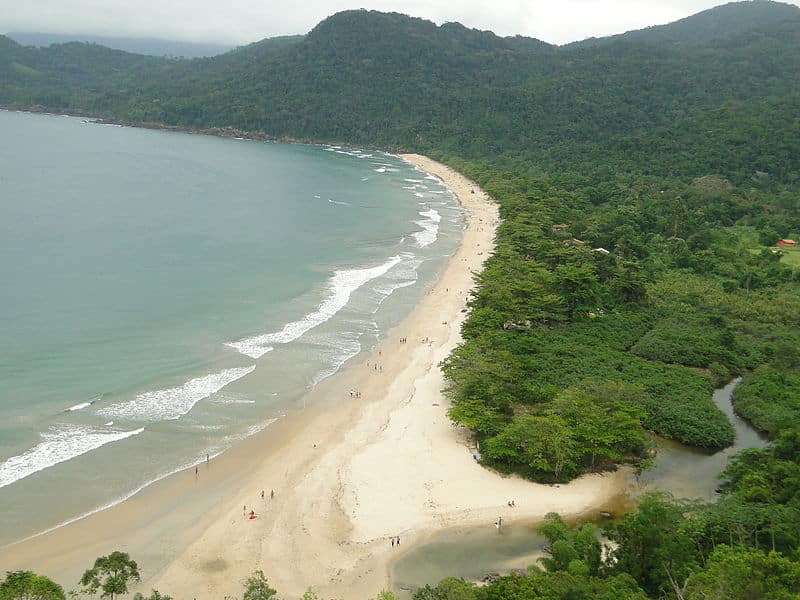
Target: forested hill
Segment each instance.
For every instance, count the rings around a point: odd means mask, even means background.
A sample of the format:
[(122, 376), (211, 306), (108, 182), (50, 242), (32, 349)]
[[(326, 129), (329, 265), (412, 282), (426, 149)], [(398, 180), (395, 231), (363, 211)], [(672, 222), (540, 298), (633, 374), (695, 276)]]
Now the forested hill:
[(585, 45), (615, 41), (622, 39), (645, 41), (651, 43), (683, 45), (696, 45), (706, 43), (712, 39), (729, 37), (738, 33), (742, 33), (758, 28), (780, 24), (783, 20), (796, 18), (798, 9), (796, 5), (771, 2), (734, 2), (717, 7), (667, 25), (655, 26), (605, 38), (590, 38), (573, 45)]
[[(487, 152), (518, 155), (553, 167), (552, 152), (594, 152), (597, 146), (671, 126), (693, 114), (733, 102), (743, 105), (796, 91), (800, 75), (800, 8), (772, 2), (748, 2), (720, 7), (670, 25), (583, 45), (558, 48), (530, 38), (504, 38), (451, 23), (440, 26), (420, 19), (361, 10), (343, 12), (326, 19), (305, 36), (266, 40), (211, 59), (171, 60), (140, 57), (85, 44), (69, 44), (36, 49), (18, 46), (4, 38), (0, 48), (0, 103), (81, 111), (131, 120), (194, 127), (229, 126), (281, 136), (429, 150), (436, 147), (466, 157), (481, 157)], [(693, 44), (675, 44), (675, 40), (691, 40)]]

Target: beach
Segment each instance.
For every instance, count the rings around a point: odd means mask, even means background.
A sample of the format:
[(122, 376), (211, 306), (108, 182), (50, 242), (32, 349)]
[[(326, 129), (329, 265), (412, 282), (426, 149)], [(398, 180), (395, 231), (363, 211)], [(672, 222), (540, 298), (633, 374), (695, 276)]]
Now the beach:
[[(455, 193), (464, 211), (464, 236), (433, 286), (427, 290), (410, 314), (361, 360), (357, 359), (310, 391), (303, 410), (294, 411), (271, 426), (195, 470), (182, 471), (151, 486), (122, 503), (38, 537), (0, 549), (0, 570), (29, 569), (51, 576), (69, 590), (97, 556), (119, 549), (129, 553), (140, 563), (143, 579), (137, 590), (157, 589), (176, 598), (214, 599), (240, 595), (243, 581), (259, 568), (284, 598), (298, 598), (310, 587), (323, 598), (370, 598), (389, 585), (390, 564), (405, 549), (443, 527), (491, 525), (495, 520), (537, 519), (552, 511), (570, 515), (600, 509), (627, 488), (629, 473), (624, 469), (614, 473), (586, 476), (562, 486), (536, 485), (518, 478), (499, 475), (478, 465), (467, 431), (449, 422), (440, 363), (458, 344), (473, 278), (491, 254), (499, 218), (496, 204), (474, 184), (446, 167), (419, 155), (404, 155), (405, 159), (440, 179)], [(401, 550), (391, 543), (399, 535)]]

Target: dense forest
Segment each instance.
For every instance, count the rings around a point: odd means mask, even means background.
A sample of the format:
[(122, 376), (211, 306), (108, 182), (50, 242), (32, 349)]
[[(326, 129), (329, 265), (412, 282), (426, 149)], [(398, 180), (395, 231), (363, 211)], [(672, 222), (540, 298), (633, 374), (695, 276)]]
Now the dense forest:
[(774, 247), (778, 239), (800, 237), (800, 9), (791, 5), (760, 1), (725, 5), (670, 25), (559, 47), (523, 37), (504, 38), (451, 23), (442, 26), (397, 14), (349, 10), (326, 19), (305, 36), (270, 39), (216, 57), (189, 61), (139, 56), (82, 43), (30, 49), (0, 36), (0, 104), (89, 115), (122, 121), (202, 129), (229, 127), (281, 138), (336, 142), (422, 152), (448, 164), (480, 184), (501, 206), (496, 252), (478, 277), (462, 344), (444, 363), (453, 420), (474, 430), (485, 465), (545, 482), (559, 482), (624, 463), (646, 466), (654, 434), (716, 450), (732, 444), (735, 430), (711, 400), (712, 389), (736, 377), (744, 378), (734, 395), (734, 409), (774, 440), (770, 448), (739, 453), (724, 472), (720, 500), (710, 505), (651, 495), (604, 532), (615, 549), (603, 554), (590, 525), (568, 526), (554, 515), (541, 527), (551, 543), (543, 566), (480, 588), (456, 579), (418, 591), (417, 599), (800, 598), (800, 265), (796, 251)]

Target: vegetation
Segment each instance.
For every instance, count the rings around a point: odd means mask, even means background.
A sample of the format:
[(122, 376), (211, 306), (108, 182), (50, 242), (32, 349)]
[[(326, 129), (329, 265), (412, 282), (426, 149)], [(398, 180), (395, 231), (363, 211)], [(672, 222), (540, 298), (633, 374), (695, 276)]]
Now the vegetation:
[(65, 594), (62, 587), (48, 578), (29, 571), (6, 572), (6, 577), (0, 583), (0, 600), (65, 600)]
[(92, 568), (86, 570), (80, 579), (80, 583), (85, 593), (93, 595), (101, 591), (100, 597), (114, 600), (115, 596), (123, 595), (128, 593), (128, 583), (141, 581), (137, 563), (129, 557), (127, 553), (116, 551), (107, 556), (98, 557)]
[(242, 600), (268, 600), (276, 595), (277, 591), (269, 586), (268, 581), (262, 570), (257, 570), (253, 575), (246, 580)]
[(737, 413), (748, 419), (759, 429), (773, 437), (789, 423), (800, 423), (800, 370), (794, 365), (798, 364), (796, 347), (786, 348), (785, 353), (779, 351), (778, 361), (793, 363), (791, 368), (782, 369), (771, 365), (764, 365), (747, 375), (735, 391), (733, 401)]

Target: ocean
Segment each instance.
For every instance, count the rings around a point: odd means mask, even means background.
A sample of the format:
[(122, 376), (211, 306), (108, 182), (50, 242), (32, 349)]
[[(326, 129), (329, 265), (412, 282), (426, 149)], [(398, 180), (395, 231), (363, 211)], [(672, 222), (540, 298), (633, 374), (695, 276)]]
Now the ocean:
[(27, 537), (120, 501), (150, 483), (220, 453), (298, 408), (309, 389), (373, 346), (388, 329), (400, 321), (430, 285), (461, 238), (461, 212), (453, 195), (438, 179), (387, 153), (343, 147), (272, 143), (103, 125), (72, 117), (0, 112), (0, 253), (0, 545)]

